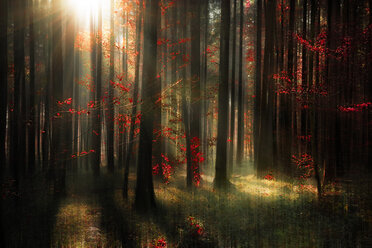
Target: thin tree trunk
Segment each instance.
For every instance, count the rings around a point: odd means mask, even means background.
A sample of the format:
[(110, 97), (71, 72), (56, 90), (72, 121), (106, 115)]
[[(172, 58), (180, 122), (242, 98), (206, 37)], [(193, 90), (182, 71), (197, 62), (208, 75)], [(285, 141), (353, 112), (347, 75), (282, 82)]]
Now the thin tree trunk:
[(237, 116), (238, 121), (237, 128), (238, 128), (237, 133), (237, 160), (236, 162), (238, 166), (241, 166), (243, 161), (244, 151), (244, 101), (243, 69), (243, 34), (244, 26), (243, 28), (244, 12), (244, 0), (240, 0), (240, 8), (239, 41), (239, 71), (238, 94), (238, 118)]
[[(113, 122), (114, 114), (114, 107), (113, 102), (114, 92), (113, 87), (111, 83), (109, 83), (108, 90), (108, 113), (106, 119), (107, 131), (106, 129), (107, 135), (107, 164), (109, 172), (113, 172), (115, 167), (114, 164), (114, 120)], [(109, 81), (113, 81), (114, 79), (114, 42), (114, 0), (111, 0), (110, 19), (110, 62), (109, 77)]]
[(235, 128), (235, 104), (236, 86), (235, 88), (236, 82), (236, 28), (236, 20), (237, 10), (236, 12), (237, 4), (237, 0), (233, 0), (233, 7), (234, 11), (233, 14), (232, 35), (233, 35), (232, 40), (232, 72), (230, 86), (231, 84), (230, 95), (230, 130), (229, 139), (230, 139), (229, 143), (228, 166), (230, 176), (232, 174), (234, 165), (233, 166), (234, 156), (234, 146), (235, 138), (234, 140)]

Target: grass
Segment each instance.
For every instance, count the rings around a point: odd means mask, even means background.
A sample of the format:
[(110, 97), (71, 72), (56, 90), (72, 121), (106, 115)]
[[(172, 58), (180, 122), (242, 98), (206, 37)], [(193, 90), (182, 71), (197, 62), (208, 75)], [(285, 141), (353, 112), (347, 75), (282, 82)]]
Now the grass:
[[(15, 204), (15, 209), (7, 208), (3, 215), (6, 223), (11, 224), (7, 234), (10, 238), (9, 247), (34, 247), (30, 244), (39, 244), (38, 247), (166, 247), (196, 247), (331, 247), (372, 247), (372, 241), (370, 236), (372, 219), (370, 188), (371, 184), (368, 178), (364, 180), (360, 177), (351, 184), (330, 185), (326, 187), (325, 197), (319, 203), (313, 184), (304, 187), (278, 180), (258, 179), (250, 174), (231, 176), (232, 189), (227, 192), (216, 192), (213, 187), (213, 176), (203, 175), (203, 181), (200, 187), (192, 191), (185, 187), (185, 176), (181, 172), (174, 175), (169, 184), (163, 184), (160, 180), (155, 182), (155, 189), (157, 208), (154, 213), (145, 215), (137, 213), (133, 209), (135, 174), (131, 172), (129, 183), (129, 200), (123, 200), (121, 191), (122, 177), (120, 173), (113, 175), (104, 174), (98, 179), (89, 174), (68, 174), (67, 195), (56, 201), (43, 188), (43, 182), (36, 182), (22, 193), (19, 201), (9, 199), (4, 202), (10, 206)], [(16, 223), (6, 216), (17, 216)], [(32, 238), (40, 229), (43, 233)], [(22, 230), (18, 235), (13, 234), (18, 230)]]

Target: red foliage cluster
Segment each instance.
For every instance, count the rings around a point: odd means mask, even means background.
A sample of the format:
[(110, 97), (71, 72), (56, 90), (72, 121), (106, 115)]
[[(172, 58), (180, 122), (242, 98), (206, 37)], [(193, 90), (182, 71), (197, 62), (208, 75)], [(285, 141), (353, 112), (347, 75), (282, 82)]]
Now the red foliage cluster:
[(272, 173), (268, 173), (268, 174), (264, 176), (264, 179), (271, 181), (275, 180), (275, 178), (273, 174)]
[(295, 164), (298, 171), (299, 175), (298, 179), (301, 185), (302, 186), (305, 182), (307, 180), (313, 176), (315, 172), (314, 166), (314, 162), (312, 156), (306, 153), (303, 153), (303, 154), (296, 156), (297, 155), (292, 155), (292, 162)]
[(63, 105), (71, 105), (72, 103), (72, 98), (69, 98), (65, 100), (61, 102), (62, 101), (58, 101), (58, 104), (62, 106)]
[(303, 136), (298, 136), (298, 139), (306, 142), (310, 142), (311, 140), (312, 135), (301, 135)]
[(191, 229), (192, 235), (199, 236), (203, 235), (204, 231), (204, 230), (201, 225), (194, 217), (190, 216), (187, 219), (190, 227)]
[(155, 241), (154, 243), (149, 245), (149, 247), (158, 248), (165, 248), (167, 247), (167, 243), (165, 238), (163, 237), (160, 238), (156, 240)]
[(174, 6), (175, 2), (175, 0), (160, 0), (159, 5), (159, 6), (161, 10), (161, 14), (164, 15), (165, 15), (167, 10), (172, 7)]
[(95, 153), (95, 151), (96, 150), (92, 149), (88, 151), (77, 152), (79, 153), (73, 154), (72, 153), (71, 158), (75, 158), (88, 155), (88, 154)]
[(197, 137), (193, 137), (191, 140), (191, 146), (192, 162), (193, 180), (194, 184), (197, 186), (199, 186), (201, 176), (199, 170), (200, 164), (205, 160), (202, 153), (200, 152), (198, 152), (197, 148), (200, 147), (200, 139)]
[(369, 109), (372, 105), (371, 101), (366, 103), (354, 104), (350, 106), (339, 106), (338, 109), (339, 111), (344, 112), (361, 112), (361, 111)]
[[(291, 94), (295, 95), (297, 100), (299, 101), (303, 101), (308, 98), (315, 95), (320, 96), (324, 96), (328, 95), (328, 91), (327, 91), (325, 86), (322, 84), (313, 85), (309, 87), (297, 84), (292, 78), (285, 70), (281, 72), (273, 75), (274, 80), (275, 79), (279, 81), (276, 84), (276, 91), (277, 95), (284, 94)], [(304, 108), (308, 107), (305, 106)]]
[(129, 87), (124, 86), (123, 84), (118, 82), (119, 83), (114, 82), (110, 80), (110, 84), (113, 85), (114, 88), (118, 88), (123, 92), (129, 92)]
[(162, 161), (160, 165), (159, 164), (157, 164), (153, 165), (152, 170), (153, 168), (153, 175), (158, 175), (160, 172), (160, 167), (161, 165), (162, 171), (162, 175), (165, 183), (168, 184), (169, 182), (169, 180), (173, 171), (174, 166), (174, 162), (171, 161), (167, 156), (162, 153), (161, 152)]

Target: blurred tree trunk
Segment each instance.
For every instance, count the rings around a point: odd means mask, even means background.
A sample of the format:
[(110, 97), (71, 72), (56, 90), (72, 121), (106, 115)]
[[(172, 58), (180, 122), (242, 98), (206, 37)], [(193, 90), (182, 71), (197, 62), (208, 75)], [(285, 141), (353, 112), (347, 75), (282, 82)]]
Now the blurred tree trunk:
[(102, 29), (102, 10), (101, 3), (98, 9), (99, 13), (98, 14), (98, 23), (97, 40), (96, 69), (96, 73), (95, 102), (94, 100), (96, 106), (94, 118), (94, 128), (95, 132), (93, 141), (95, 151), (94, 172), (98, 176), (100, 172), (101, 158), (101, 144), (102, 130), (101, 126), (102, 112), (101, 96), (102, 86), (102, 34), (103, 36)]
[(229, 143), (228, 164), (229, 168), (228, 166), (229, 175), (231, 175), (233, 171), (234, 163), (233, 165), (234, 159), (234, 146), (235, 138), (234, 140), (235, 128), (235, 109), (236, 81), (236, 32), (237, 34), (236, 30), (237, 24), (236, 26), (237, 4), (237, 0), (233, 0), (233, 4), (232, 35), (232, 64), (231, 79), (230, 86), (231, 84), (230, 93), (230, 130), (229, 139), (230, 139)]
[(133, 99), (131, 115), (131, 124), (129, 138), (128, 143), (128, 148), (125, 159), (124, 170), (123, 193), (123, 198), (126, 199), (128, 198), (128, 179), (129, 175), (130, 161), (132, 156), (134, 140), (134, 134), (136, 117), (138, 101), (139, 85), (140, 81), (139, 80), (140, 73), (141, 51), (141, 44), (142, 22), (142, 16), (143, 18), (142, 12), (143, 0), (141, 0), (138, 7), (136, 25), (136, 50), (138, 53), (136, 57), (135, 74), (135, 78), (133, 95)]
[[(8, 25), (8, 0), (0, 1), (0, 60), (0, 183), (3, 184), (3, 176), (5, 171), (6, 165), (6, 159), (7, 155), (5, 142), (7, 133), (6, 124), (7, 108), (8, 80), (8, 51), (7, 47), (8, 41), (7, 33)], [(3, 227), (3, 223), (0, 223), (0, 247), (7, 247)], [(3, 197), (0, 197), (0, 217), (2, 217), (3, 211)]]
[[(109, 172), (113, 172), (115, 167), (114, 164), (115, 163), (114, 158), (114, 107), (113, 102), (114, 92), (113, 87), (111, 83), (109, 83), (108, 90), (108, 113), (106, 118), (107, 128), (107, 164)], [(114, 31), (114, 0), (111, 0), (110, 19), (110, 58), (109, 77), (109, 81), (113, 81), (115, 72), (114, 70), (115, 66), (114, 65), (115, 61), (114, 44), (115, 40)]]
[(262, 58), (262, 0), (257, 0), (256, 7), (256, 48), (256, 52), (255, 75), (255, 91), (254, 114), (254, 128), (253, 132), (254, 136), (254, 169), (257, 170), (258, 164), (257, 165), (258, 159), (258, 152), (260, 143), (261, 127), (261, 104), (262, 78), (261, 72)]
[(275, 38), (275, 27), (276, 17), (275, 19), (276, 0), (272, 1), (267, 1), (264, 3), (265, 17), (265, 44), (264, 55), (263, 76), (260, 109), (261, 113), (260, 117), (261, 121), (261, 129), (257, 160), (257, 173), (258, 177), (261, 177), (271, 169), (272, 169), (274, 164), (273, 157), (273, 98), (274, 100), (273, 90), (274, 84), (273, 73), (275, 62), (274, 42)]
[(221, 24), (220, 47), (219, 81), (218, 100), (218, 118), (216, 162), (216, 170), (214, 182), (216, 188), (223, 189), (229, 186), (229, 182), (227, 176), (227, 154), (228, 110), (228, 104), (229, 64), (229, 52), (230, 30), (230, 9), (231, 5), (230, 0), (221, 1)]
[[(67, 12), (65, 21), (66, 25), (65, 33), (64, 66), (64, 80), (63, 97), (65, 100), (71, 98), (73, 102), (77, 100), (73, 98), (74, 82), (74, 73), (75, 65), (74, 67), (75, 57), (75, 51), (74, 47), (75, 37), (75, 17), (74, 13)], [(65, 123), (63, 138), (64, 136), (64, 151), (67, 153), (64, 160), (64, 164), (70, 166), (70, 161), (69, 159), (73, 153), (73, 144), (77, 141), (73, 139), (73, 117), (71, 113), (67, 113), (63, 118)]]
[(54, 115), (52, 125), (52, 164), (51, 162), (52, 170), (52, 177), (54, 181), (54, 193), (59, 194), (64, 193), (65, 187), (65, 168), (62, 155), (63, 155), (63, 148), (61, 143), (63, 132), (63, 121), (59, 117), (65, 118), (58, 112), (60, 107), (57, 101), (63, 102), (63, 80), (64, 76), (63, 71), (62, 42), (62, 0), (54, 0), (52, 3), (53, 14), (52, 29), (52, 75), (53, 99)]
[(237, 114), (238, 112), (237, 122), (238, 120), (237, 127), (237, 160), (236, 162), (238, 166), (241, 166), (243, 161), (244, 155), (244, 102), (243, 67), (243, 51), (244, 49), (243, 44), (244, 26), (243, 28), (244, 12), (244, 0), (240, 0), (240, 6), (239, 41), (239, 64), (238, 68), (239, 72), (238, 91), (238, 109)]
[(135, 206), (137, 210), (144, 211), (148, 211), (156, 207), (152, 173), (152, 154), (153, 132), (153, 122), (154, 118), (153, 114), (153, 110), (155, 106), (155, 98), (156, 94), (151, 90), (155, 80), (157, 80), (156, 75), (157, 74), (156, 69), (157, 47), (157, 20), (159, 1), (157, 0), (145, 0), (144, 31), (143, 73), (143, 85), (141, 88), (141, 93), (143, 101), (142, 108), (142, 114), (140, 128), (139, 156), (137, 170), (137, 177), (135, 195)]
[(24, 47), (25, 31), (25, 2), (20, 0), (15, 0), (13, 3), (14, 37), (13, 45), (14, 53), (14, 87), (13, 110), (13, 114), (11, 120), (12, 122), (10, 126), (11, 128), (10, 135), (11, 139), (10, 150), (10, 161), (14, 178), (18, 188), (21, 174), (23, 174), (25, 166), (25, 144), (24, 107), (25, 83), (25, 51)]
[[(196, 138), (200, 140), (200, 130), (201, 118), (200, 105), (201, 101), (200, 74), (200, 53), (201, 55), (200, 46), (200, 32), (201, 28), (200, 21), (200, 1), (196, 0), (193, 0), (190, 2), (192, 15), (191, 20), (191, 33), (192, 37), (191, 48), (191, 105), (190, 128), (190, 132), (191, 138)], [(193, 166), (192, 170), (193, 172), (190, 176), (199, 175), (199, 163), (196, 162)], [(199, 153), (199, 146), (194, 151), (195, 154)]]
[(29, 87), (29, 109), (28, 132), (28, 161), (29, 170), (32, 174), (35, 169), (35, 149), (36, 145), (35, 140), (36, 111), (35, 110), (36, 106), (35, 105), (35, 46), (34, 23), (34, 5), (32, 0), (29, 0), (28, 3), (29, 28), (29, 37), (30, 41), (29, 45), (30, 61)]
[(7, 47), (8, 39), (7, 35), (8, 21), (8, 0), (4, 0), (0, 2), (0, 55), (1, 53), (0, 60), (0, 106), (0, 182), (2, 178), (2, 173), (6, 166), (6, 159), (7, 153), (5, 144), (7, 131), (6, 126), (8, 88), (8, 51)]

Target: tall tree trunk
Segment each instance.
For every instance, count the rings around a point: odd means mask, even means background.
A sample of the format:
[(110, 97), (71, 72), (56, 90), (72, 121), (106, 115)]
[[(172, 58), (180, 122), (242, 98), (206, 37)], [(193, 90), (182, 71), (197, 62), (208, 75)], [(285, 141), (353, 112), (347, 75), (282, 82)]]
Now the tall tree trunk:
[[(5, 142), (7, 133), (6, 128), (7, 105), (7, 101), (8, 87), (7, 88), (8, 80), (8, 73), (7, 75), (8, 67), (8, 52), (7, 47), (8, 39), (7, 35), (8, 21), (8, 0), (0, 1), (0, 55), (1, 53), (0, 60), (0, 183), (3, 184), (3, 177), (6, 166), (6, 157), (7, 155)], [(3, 222), (0, 225), (0, 247), (7, 247), (3, 227)], [(0, 217), (3, 213), (3, 196), (0, 199)]]
[(257, 28), (256, 35), (256, 54), (255, 77), (255, 91), (254, 114), (254, 164), (255, 170), (257, 169), (258, 155), (258, 149), (260, 144), (261, 124), (261, 102), (262, 76), (261, 72), (262, 58), (262, 0), (257, 0), (256, 7), (257, 8), (256, 12), (256, 30)]
[(99, 7), (98, 20), (97, 44), (93, 45), (97, 47), (95, 51), (96, 55), (93, 59), (96, 59), (95, 66), (96, 64), (95, 71), (95, 96), (94, 98), (95, 106), (93, 125), (94, 126), (93, 131), (94, 132), (93, 137), (93, 146), (95, 150), (93, 169), (95, 176), (99, 175), (100, 171), (101, 157), (101, 142), (102, 132), (101, 127), (102, 109), (101, 102), (102, 68), (102, 9), (103, 8)]
[[(66, 13), (66, 21), (65, 38), (64, 69), (64, 81), (63, 98), (66, 99), (72, 98), (73, 103), (77, 99), (73, 99), (74, 79), (74, 70), (75, 68), (74, 63), (74, 59), (75, 52), (74, 48), (75, 34), (75, 15), (72, 13)], [(69, 158), (73, 152), (73, 143), (77, 142), (73, 138), (73, 118), (72, 114), (68, 113), (63, 117), (65, 124), (63, 138), (64, 136), (64, 150), (67, 155), (65, 158)], [(64, 166), (70, 165), (70, 159), (64, 159)]]
[(52, 71), (53, 103), (54, 110), (56, 111), (54, 119), (53, 117), (52, 130), (52, 165), (52, 176), (55, 181), (54, 189), (54, 193), (59, 194), (64, 193), (65, 187), (65, 170), (64, 163), (61, 161), (62, 157), (62, 148), (61, 144), (62, 138), (62, 120), (58, 118), (59, 111), (58, 101), (63, 102), (63, 69), (62, 46), (62, 0), (54, 0), (52, 3), (52, 7), (55, 12), (53, 16), (52, 29)]
[[(114, 164), (114, 120), (113, 122), (114, 116), (114, 107), (113, 102), (114, 92), (113, 87), (111, 83), (109, 83), (108, 90), (108, 112), (106, 120), (107, 126), (107, 164), (109, 172), (113, 172), (115, 167)], [(110, 82), (114, 80), (114, 42), (115, 42), (114, 37), (114, 0), (111, 0), (110, 15), (110, 61), (109, 78)]]
[(238, 93), (238, 112), (237, 110), (238, 115), (237, 120), (238, 120), (237, 127), (237, 160), (236, 162), (238, 166), (242, 165), (244, 153), (244, 101), (243, 68), (243, 49), (244, 51), (243, 42), (243, 33), (244, 29), (243, 25), (244, 15), (244, 0), (240, 0), (240, 13), (239, 36), (239, 70)]
[(29, 47), (30, 51), (30, 67), (29, 84), (30, 82), (29, 91), (29, 110), (28, 133), (28, 160), (29, 172), (33, 172), (35, 168), (35, 146), (36, 148), (35, 140), (35, 136), (36, 114), (35, 107), (36, 109), (35, 102), (35, 46), (34, 23), (34, 9), (33, 0), (28, 1), (29, 7), (28, 5), (29, 17), (29, 32), (30, 42)]
[(221, 1), (221, 20), (220, 53), (219, 80), (218, 101), (218, 119), (216, 163), (216, 170), (214, 182), (216, 188), (222, 189), (229, 186), (229, 182), (227, 176), (227, 141), (228, 119), (228, 99), (229, 61), (230, 20), (230, 7), (231, 5), (230, 0)]
[(156, 75), (157, 74), (155, 65), (157, 56), (157, 27), (156, 29), (158, 11), (157, 11), (159, 0), (145, 0), (144, 31), (144, 44), (143, 67), (143, 86), (141, 89), (141, 93), (143, 101), (142, 108), (142, 114), (140, 128), (139, 156), (137, 170), (137, 177), (135, 195), (135, 206), (137, 210), (144, 211), (148, 211), (156, 207), (152, 173), (152, 153), (153, 131), (153, 108), (154, 110), (156, 100), (150, 86), (157, 80)]
[(17, 188), (19, 185), (20, 175), (23, 171), (25, 164), (25, 153), (24, 146), (25, 142), (23, 132), (24, 134), (24, 116), (23, 99), (22, 95), (24, 94), (25, 74), (25, 63), (24, 59), (25, 55), (24, 46), (24, 40), (25, 36), (24, 32), (25, 26), (25, 9), (24, 2), (20, 0), (13, 1), (14, 27), (14, 39), (13, 43), (14, 49), (14, 85), (13, 112), (10, 135), (11, 139), (10, 150), (11, 165), (14, 178), (16, 180)]
[[(200, 108), (201, 97), (200, 78), (200, 40), (200, 1), (196, 0), (192, 0), (191, 3), (192, 18), (191, 19), (191, 32), (192, 36), (191, 49), (191, 106), (190, 127), (190, 131), (191, 138), (195, 138), (200, 139), (200, 123), (201, 119)], [(193, 157), (194, 161), (192, 168), (192, 176), (195, 180), (199, 180), (199, 163)], [(199, 153), (199, 147), (194, 149), (194, 154)], [(196, 178), (193, 177), (196, 176)]]
[(237, 4), (237, 0), (233, 0), (233, 7), (234, 11), (233, 14), (232, 35), (233, 35), (232, 40), (232, 68), (230, 96), (230, 132), (229, 137), (230, 135), (229, 148), (229, 155), (228, 164), (229, 172), (230, 176), (232, 174), (234, 165), (233, 166), (234, 158), (234, 146), (235, 138), (234, 140), (235, 128), (235, 104), (236, 86), (235, 88), (236, 82), (236, 30), (236, 26)]
[(274, 99), (273, 90), (274, 85), (273, 78), (273, 71), (275, 64), (274, 39), (273, 35), (275, 35), (275, 16), (276, 0), (272, 1), (266, 1), (264, 5), (265, 13), (265, 45), (264, 58), (262, 87), (261, 108), (261, 130), (258, 150), (257, 173), (258, 177), (262, 177), (266, 173), (273, 168), (273, 97)]
[(8, 69), (8, 51), (7, 47), (8, 39), (7, 35), (8, 21), (8, 0), (4, 0), (0, 2), (0, 55), (1, 53), (0, 60), (0, 106), (0, 182), (2, 179), (2, 173), (6, 166), (6, 146), (5, 144), (7, 131), (6, 130), (7, 101), (8, 91), (8, 73), (7, 75)]
[(125, 159), (124, 171), (123, 192), (123, 198), (126, 199), (128, 198), (128, 181), (131, 156), (133, 150), (134, 136), (135, 124), (137, 109), (138, 102), (139, 82), (140, 71), (141, 51), (141, 43), (142, 21), (142, 12), (143, 0), (141, 0), (138, 7), (138, 11), (136, 23), (136, 50), (138, 53), (136, 58), (135, 73), (135, 78), (133, 96), (133, 102), (131, 116), (131, 124), (128, 144), (128, 148)]

